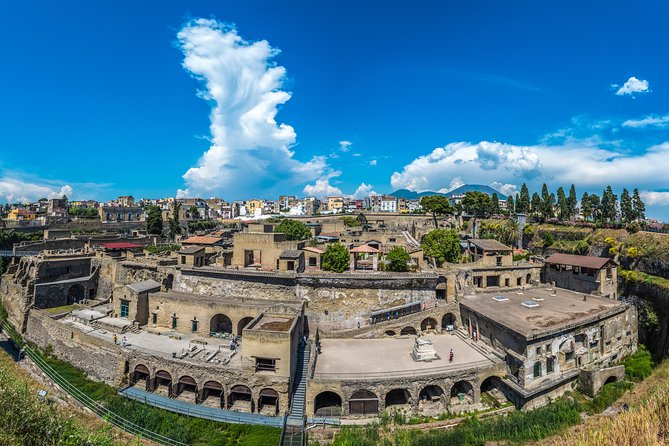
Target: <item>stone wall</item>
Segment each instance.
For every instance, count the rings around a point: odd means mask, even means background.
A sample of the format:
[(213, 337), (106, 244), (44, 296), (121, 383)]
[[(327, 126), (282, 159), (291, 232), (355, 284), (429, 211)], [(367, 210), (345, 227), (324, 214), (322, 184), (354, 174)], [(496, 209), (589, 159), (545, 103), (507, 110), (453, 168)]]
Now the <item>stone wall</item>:
[(594, 397), (607, 382), (617, 381), (622, 380), (625, 376), (625, 369), (624, 365), (618, 365), (616, 366), (598, 369), (584, 369), (580, 371), (580, 389), (589, 396)]

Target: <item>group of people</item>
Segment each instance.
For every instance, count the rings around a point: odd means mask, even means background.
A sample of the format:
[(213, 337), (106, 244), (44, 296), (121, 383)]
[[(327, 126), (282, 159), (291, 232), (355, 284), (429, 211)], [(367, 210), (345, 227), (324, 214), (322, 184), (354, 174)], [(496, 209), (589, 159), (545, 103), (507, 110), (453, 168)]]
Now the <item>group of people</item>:
[[(121, 341), (121, 345), (125, 348), (127, 344), (127, 339), (124, 335)], [(116, 334), (115, 335), (114, 333), (113, 338), (115, 345), (118, 345), (118, 338)]]

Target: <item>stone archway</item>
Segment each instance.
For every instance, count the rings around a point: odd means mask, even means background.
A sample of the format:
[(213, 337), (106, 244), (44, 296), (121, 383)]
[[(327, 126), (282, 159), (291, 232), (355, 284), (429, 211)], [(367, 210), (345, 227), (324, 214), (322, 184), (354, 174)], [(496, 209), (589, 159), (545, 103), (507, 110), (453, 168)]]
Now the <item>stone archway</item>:
[(232, 321), (227, 315), (223, 314), (216, 314), (211, 318), (210, 325), (210, 333), (232, 333)]
[(366, 389), (362, 389), (353, 393), (349, 399), (349, 413), (352, 415), (370, 415), (377, 414), (379, 410), (379, 400), (376, 394)]
[(443, 408), (445, 391), (440, 386), (436, 385), (428, 385), (419, 391), (419, 410), (424, 411), (439, 411)]
[(437, 328), (437, 320), (431, 317), (426, 317), (421, 323), (421, 329), (423, 332), (431, 330), (436, 330)]
[(461, 380), (454, 383), (451, 389), (450, 393), (451, 405), (464, 404), (474, 404), (474, 389), (471, 383), (465, 380)]
[(398, 389), (393, 389), (388, 392), (385, 397), (385, 406), (386, 410), (394, 406), (400, 408), (411, 404), (411, 397), (410, 393), (408, 389), (402, 388), (396, 388)]
[(327, 391), (317, 394), (314, 400), (314, 416), (340, 416), (342, 412), (342, 400), (341, 396), (334, 392), (330, 391)]
[[(135, 365), (134, 371), (130, 375), (130, 387), (138, 385), (144, 388), (144, 390), (149, 390), (150, 376), (150, 372), (148, 368), (142, 364)], [(143, 387), (141, 384), (143, 381)]]
[(185, 400), (196, 402), (197, 400), (198, 391), (197, 384), (194, 378), (186, 375), (179, 378), (177, 382), (176, 388), (175, 397)]
[(208, 381), (204, 383), (201, 391), (201, 395), (199, 399), (201, 403), (211, 407), (222, 408), (224, 407), (224, 395), (223, 386), (219, 382), (215, 381)]
[(480, 387), (481, 403), (493, 408), (497, 408), (508, 402), (504, 389), (502, 381), (498, 376), (490, 376), (483, 380)]
[(400, 332), (400, 335), (416, 335), (417, 333), (416, 329), (415, 328), (411, 326), (407, 326), (407, 327), (402, 328)]
[(156, 393), (164, 395), (168, 397), (172, 397), (172, 378), (170, 373), (163, 370), (161, 370), (155, 373), (154, 379), (153, 390)]
[(251, 389), (244, 385), (235, 385), (230, 390), (228, 397), (228, 409), (235, 410), (242, 412), (246, 412), (253, 413), (255, 408), (254, 406)]
[(266, 388), (261, 390), (259, 394), (258, 405), (258, 412), (262, 414), (273, 416), (278, 415), (279, 411), (279, 395), (277, 391), (271, 388)]
[(71, 305), (77, 303), (81, 301), (85, 298), (85, 287), (80, 284), (73, 284), (68, 290), (67, 301), (67, 305)]
[(446, 331), (453, 330), (456, 328), (456, 321), (457, 321), (456, 317), (453, 313), (449, 312), (449, 313), (444, 314), (441, 321), (441, 327), (442, 331)]
[(251, 317), (244, 317), (238, 322), (237, 331), (237, 335), (240, 336), (242, 335), (243, 328), (247, 325), (255, 318)]

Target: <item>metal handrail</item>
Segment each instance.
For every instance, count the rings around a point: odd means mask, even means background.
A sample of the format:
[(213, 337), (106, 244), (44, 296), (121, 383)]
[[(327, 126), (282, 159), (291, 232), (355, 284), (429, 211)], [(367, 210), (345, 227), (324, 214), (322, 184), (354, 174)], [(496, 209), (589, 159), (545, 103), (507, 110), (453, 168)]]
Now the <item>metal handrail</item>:
[[(100, 417), (131, 434), (136, 435), (166, 446), (187, 446), (186, 444), (159, 434), (142, 427), (116, 414), (88, 396), (70, 383), (41, 358), (39, 354), (23, 342), (23, 340), (10, 323), (3, 321), (2, 326), (7, 332), (12, 340), (18, 345), (22, 346), (24, 352), (46, 375), (67, 393), (74, 397), (77, 401)], [(15, 335), (19, 339), (14, 339)]]
[(488, 359), (462, 364), (452, 364), (441, 366), (422, 369), (401, 371), (367, 372), (316, 372), (313, 376), (313, 380), (326, 379), (332, 379), (336, 378), (344, 380), (359, 379), (366, 379), (384, 377), (390, 378), (395, 377), (414, 376), (419, 373), (422, 376), (426, 374), (435, 374), (447, 372), (458, 371), (466, 367), (468, 371), (475, 370), (477, 371), (495, 364), (492, 360)]

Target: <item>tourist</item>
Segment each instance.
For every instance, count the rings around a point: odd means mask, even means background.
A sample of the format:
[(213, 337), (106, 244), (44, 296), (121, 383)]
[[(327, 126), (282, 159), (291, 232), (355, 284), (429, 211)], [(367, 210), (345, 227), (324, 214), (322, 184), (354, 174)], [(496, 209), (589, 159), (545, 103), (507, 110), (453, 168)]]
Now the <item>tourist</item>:
[(125, 348), (127, 343), (127, 339), (125, 335), (122, 339), (122, 347)]
[(116, 334), (113, 335), (113, 340), (116, 346), (118, 343), (118, 339)]
[(453, 360), (454, 354), (452, 349), (450, 349), (449, 358), (449, 362), (452, 362)]

